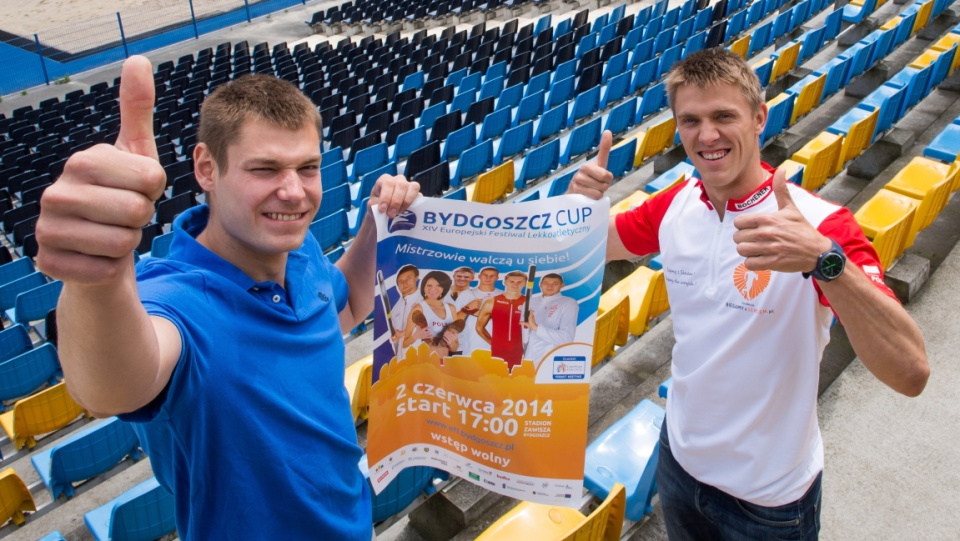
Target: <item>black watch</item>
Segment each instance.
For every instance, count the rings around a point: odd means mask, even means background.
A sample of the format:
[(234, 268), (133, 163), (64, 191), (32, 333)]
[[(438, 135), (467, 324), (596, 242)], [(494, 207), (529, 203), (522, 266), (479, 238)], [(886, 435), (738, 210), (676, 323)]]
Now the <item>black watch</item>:
[(812, 277), (822, 282), (829, 282), (837, 278), (843, 273), (847, 258), (841, 246), (835, 240), (831, 239), (832, 247), (820, 255), (817, 261), (816, 267), (812, 271), (802, 273), (804, 278)]

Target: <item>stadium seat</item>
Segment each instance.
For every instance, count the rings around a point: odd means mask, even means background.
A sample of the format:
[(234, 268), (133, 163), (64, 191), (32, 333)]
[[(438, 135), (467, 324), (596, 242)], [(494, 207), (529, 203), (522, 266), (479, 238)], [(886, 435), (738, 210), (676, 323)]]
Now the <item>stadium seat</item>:
[(592, 493), (601, 498), (625, 487), (625, 516), (632, 521), (638, 521), (653, 510), (651, 500), (656, 491), (655, 473), (659, 454), (659, 436), (665, 413), (661, 407), (649, 400), (645, 399), (600, 435), (588, 447), (586, 452), (584, 486)]
[(500, 140), (498, 148), (494, 158), (494, 164), (498, 165), (518, 154), (523, 152), (533, 144), (533, 121), (527, 121), (512, 128), (506, 130)]
[(173, 496), (162, 487), (154, 477), (133, 487), (114, 499), (84, 515), (84, 521), (96, 541), (113, 541), (121, 539), (129, 541), (151, 541), (174, 531), (176, 527), (174, 513), (175, 502)]
[(326, 251), (335, 247), (341, 242), (345, 240), (349, 237), (347, 221), (347, 212), (341, 209), (327, 216), (322, 217), (312, 222), (309, 228), (319, 244), (322, 251)]
[(513, 160), (507, 160), (506, 162), (478, 176), (477, 181), (467, 187), (467, 200), (477, 202), (488, 203), (492, 203), (505, 197), (514, 190), (514, 164)]
[(689, 178), (693, 175), (695, 168), (689, 162), (681, 162), (670, 169), (661, 174), (656, 178), (646, 184), (644, 187), (645, 192), (652, 195), (664, 191)]
[(441, 161), (449, 161), (459, 157), (463, 151), (473, 146), (476, 142), (476, 128), (474, 124), (468, 124), (453, 131), (447, 135), (446, 139), (442, 145)]
[(356, 152), (356, 156), (353, 162), (353, 166), (349, 180), (352, 183), (359, 181), (365, 174), (378, 169), (389, 163), (388, 147), (387, 143), (382, 142), (363, 149)]
[(915, 157), (886, 184), (884, 188), (912, 198), (919, 202), (907, 246), (912, 246), (916, 233), (928, 227), (934, 220), (945, 206), (955, 182), (960, 165), (955, 162), (949, 165), (918, 156)]
[(87, 427), (47, 448), (40, 450), (31, 457), (32, 464), (55, 500), (62, 494), (69, 498), (75, 494), (74, 483), (95, 477), (109, 470), (128, 456), (135, 460), (144, 456), (139, 447), (139, 441), (131, 426), (115, 417), (113, 417), (98, 423)]
[(0, 411), (5, 411), (6, 407), (2, 402), (26, 396), (45, 384), (55, 385), (62, 374), (56, 349), (52, 344), (46, 343), (34, 349), (30, 349), (14, 357), (0, 363)]
[(651, 196), (642, 190), (636, 190), (631, 194), (617, 202), (610, 207), (610, 216), (614, 216), (640, 206), (645, 201)]
[(442, 195), (443, 192), (449, 189), (451, 184), (450, 177), (450, 164), (444, 161), (436, 165), (418, 173), (412, 180), (420, 184), (422, 194), (427, 197), (434, 197)]
[(911, 230), (919, 202), (907, 196), (885, 189), (881, 189), (855, 212), (854, 217), (865, 235), (872, 243), (885, 270), (889, 269), (908, 247), (911, 240)]
[(611, 307), (607, 310), (599, 310), (595, 325), (593, 345), (593, 354), (591, 366), (595, 366), (609, 356), (615, 354), (614, 347), (620, 334), (620, 324), (622, 319), (621, 315), (629, 310), (629, 298), (625, 297), (616, 305)]
[(956, 120), (943, 128), (923, 150), (923, 155), (935, 159), (948, 163), (956, 161), (960, 152), (960, 125)]
[(796, 96), (792, 113), (789, 123), (791, 125), (795, 124), (797, 120), (807, 114), (821, 102), (824, 84), (826, 79), (825, 75), (811, 75), (805, 77), (785, 91)]
[[(377, 495), (371, 488), (373, 510), (372, 517), (374, 523), (380, 522), (400, 513), (409, 506), (421, 495), (431, 494), (434, 489), (434, 482), (439, 479), (445, 479), (449, 476), (440, 470), (427, 466), (412, 466), (402, 469), (393, 480)], [(359, 462), (358, 466), (365, 478), (369, 480), (369, 469), (367, 455), (364, 455)]]
[(667, 379), (659, 385), (658, 390), (658, 395), (662, 398), (667, 399), (669, 395), (669, 392), (672, 386), (672, 377)]
[[(567, 165), (573, 159), (580, 155), (588, 152), (595, 148), (599, 145), (601, 136), (601, 117), (597, 116), (592, 120), (574, 128), (567, 139), (567, 143), (562, 153), (559, 158), (560, 165)], [(529, 159), (530, 155), (526, 157)]]
[[(628, 170), (632, 169), (633, 161), (636, 154), (637, 137), (630, 137), (630, 138), (620, 142), (611, 149), (608, 159), (607, 170), (611, 172), (615, 179), (623, 177)], [(599, 122), (599, 117), (595, 122)]]
[(760, 136), (760, 143), (761, 147), (767, 144), (769, 140), (786, 130), (789, 126), (788, 122), (792, 116), (796, 96), (786, 92), (782, 92), (772, 99), (767, 101), (768, 111), (767, 121)]
[(55, 280), (24, 292), (17, 296), (13, 310), (7, 310), (7, 317), (12, 321), (27, 326), (33, 322), (43, 320), (48, 312), (56, 307), (63, 284), (60, 280)]
[(579, 94), (575, 97), (573, 106), (567, 124), (569, 126), (573, 126), (582, 119), (593, 116), (598, 110), (600, 105), (601, 86), (596, 86)]
[(520, 539), (550, 539), (584, 541), (619, 541), (624, 516), (625, 492), (623, 485), (616, 485), (609, 492), (607, 497), (589, 516), (585, 516), (578, 510), (565, 507), (526, 502), (521, 503), (491, 525), (477, 537), (477, 541), (514, 541)]
[(622, 279), (601, 295), (599, 306), (600, 310), (604, 312), (611, 310), (620, 303), (624, 297), (630, 297), (630, 335), (639, 336), (650, 329), (650, 323), (669, 308), (663, 270), (656, 271), (644, 266), (640, 266), (628, 276)]
[(490, 168), (493, 164), (493, 144), (491, 140), (487, 139), (472, 147), (464, 151), (457, 162), (456, 169), (454, 174), (450, 181), (450, 186), (459, 186), (463, 184), (464, 180), (475, 176)]
[(150, 257), (166, 257), (173, 239), (173, 233), (172, 231), (158, 236), (154, 238), (151, 244)]
[(366, 421), (369, 410), (369, 392), (372, 381), (373, 359), (371, 354), (345, 368), (345, 384), (350, 400), (351, 408), (355, 422)]
[(824, 131), (812, 139), (793, 155), (791, 159), (805, 165), (802, 186), (809, 191), (816, 191), (825, 184), (827, 180), (839, 172), (840, 156), (844, 137), (840, 135)]
[(634, 168), (639, 167), (643, 161), (664, 151), (672, 145), (676, 131), (676, 122), (671, 112), (654, 120), (646, 132), (639, 132), (638, 137), (639, 143), (637, 147), (637, 152), (634, 162)]
[(836, 168), (841, 171), (846, 163), (860, 155), (869, 145), (870, 145), (880, 110), (861, 104), (849, 111), (828, 127), (826, 131), (843, 136), (843, 143)]
[(32, 340), (24, 326), (20, 325), (14, 325), (0, 331), (0, 364), (29, 350), (33, 347)]
[(567, 127), (568, 109), (568, 104), (565, 102), (554, 107), (547, 111), (539, 118), (533, 140), (534, 144), (538, 144), (555, 136), (563, 129)]
[(84, 409), (75, 403), (67, 391), (65, 383), (61, 382), (29, 397), (18, 400), (11, 411), (0, 414), (0, 424), (13, 442), (16, 449), (26, 447), (32, 449), (36, 444), (35, 436), (46, 434), (66, 426), (85, 413)]
[(12, 467), (0, 472), (0, 526), (4, 525), (10, 520), (16, 525), (23, 525), (26, 519), (24, 513), (36, 511), (36, 505), (30, 492)]
[(543, 177), (559, 167), (560, 161), (560, 139), (552, 139), (551, 141), (532, 150), (524, 157), (519, 176), (515, 181), (515, 188), (522, 189)]
[(419, 126), (408, 131), (399, 134), (394, 146), (393, 161), (398, 162), (402, 159), (407, 158), (415, 151), (427, 145), (427, 136), (426, 127)]
[(33, 261), (29, 258), (22, 258), (0, 265), (0, 285), (6, 284), (16, 279), (21, 278), (35, 272)]
[(636, 96), (632, 96), (611, 109), (607, 115), (607, 122), (603, 130), (608, 130), (617, 135), (625, 131), (634, 124), (634, 116), (635, 118), (638, 100)]

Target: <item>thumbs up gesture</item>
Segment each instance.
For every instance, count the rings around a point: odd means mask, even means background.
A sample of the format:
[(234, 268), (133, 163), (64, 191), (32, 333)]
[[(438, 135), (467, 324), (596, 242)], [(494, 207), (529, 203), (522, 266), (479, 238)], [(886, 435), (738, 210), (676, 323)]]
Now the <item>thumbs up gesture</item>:
[(120, 131), (115, 145), (102, 144), (72, 155), (65, 166), (62, 176), (44, 192), (36, 232), (39, 248), (36, 265), (46, 274), (61, 281), (90, 285), (101, 285), (114, 282), (123, 275), (132, 275), (132, 252), (140, 242), (141, 228), (149, 222), (154, 213), (154, 202), (161, 196), (166, 184), (166, 175), (159, 161), (153, 132), (154, 84), (151, 64), (145, 57), (133, 56), (124, 63), (119, 97), (121, 122)]
[(830, 239), (819, 233), (803, 216), (793, 200), (788, 187), (783, 169), (778, 169), (774, 175), (773, 188), (778, 208), (777, 212), (744, 214), (736, 217), (733, 223), (738, 230), (733, 236), (739, 254), (746, 258), (744, 265), (751, 270), (772, 270), (782, 272), (805, 272), (813, 269), (820, 255), (832, 246)]
[(566, 193), (584, 195), (593, 199), (598, 199), (602, 197), (613, 181), (613, 174), (606, 169), (613, 140), (613, 135), (609, 130), (605, 130), (602, 135), (596, 160), (592, 160), (582, 165), (574, 176)]

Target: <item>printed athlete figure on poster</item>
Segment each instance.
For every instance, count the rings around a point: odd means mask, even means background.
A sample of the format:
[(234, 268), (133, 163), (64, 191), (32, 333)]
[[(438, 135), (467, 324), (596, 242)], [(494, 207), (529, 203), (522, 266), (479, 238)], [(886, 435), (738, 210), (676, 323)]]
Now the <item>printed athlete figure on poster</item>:
[(526, 356), (537, 364), (553, 350), (562, 345), (573, 342), (575, 338), (579, 306), (576, 300), (561, 294), (564, 283), (562, 276), (556, 273), (549, 273), (540, 278), (540, 294), (532, 297), (527, 321), (520, 324), (528, 330), (528, 339)]

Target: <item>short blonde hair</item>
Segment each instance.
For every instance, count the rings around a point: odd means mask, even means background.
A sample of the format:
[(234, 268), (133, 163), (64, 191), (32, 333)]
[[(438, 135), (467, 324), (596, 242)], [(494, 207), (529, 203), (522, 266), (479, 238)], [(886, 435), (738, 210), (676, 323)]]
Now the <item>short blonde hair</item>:
[(754, 112), (758, 110), (763, 100), (762, 88), (758, 77), (739, 55), (721, 47), (716, 47), (695, 52), (673, 66), (666, 78), (666, 86), (670, 107), (675, 110), (676, 93), (681, 86), (693, 85), (702, 89), (717, 85), (730, 84), (738, 88)]

